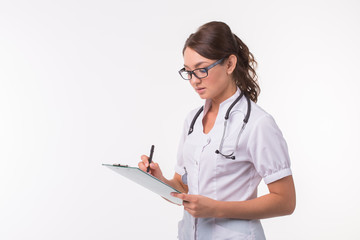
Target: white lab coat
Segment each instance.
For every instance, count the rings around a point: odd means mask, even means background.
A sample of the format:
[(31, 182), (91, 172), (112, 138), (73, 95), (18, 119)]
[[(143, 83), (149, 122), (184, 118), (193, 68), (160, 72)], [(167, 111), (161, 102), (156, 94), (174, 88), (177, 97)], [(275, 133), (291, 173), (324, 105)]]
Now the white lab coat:
[[(257, 187), (262, 178), (266, 184), (291, 175), (290, 162), (286, 143), (279, 128), (272, 117), (253, 102), (251, 102), (251, 111), (249, 120), (235, 149), (234, 147), (247, 110), (247, 102), (244, 96), (233, 108), (228, 119), (227, 133), (224, 138), (222, 153), (227, 154), (235, 151), (236, 160), (232, 160), (215, 153), (219, 148), (224, 127), (224, 116), (231, 103), (240, 95), (239, 88), (234, 95), (220, 104), (219, 111), (214, 126), (208, 134), (203, 133), (202, 120), (212, 104), (210, 100), (206, 100), (204, 110), (199, 116), (194, 126), (194, 131), (188, 136), (189, 125), (198, 109), (193, 110), (186, 118), (182, 137), (179, 144), (177, 164), (174, 170), (182, 176), (183, 182), (189, 186), (189, 194), (202, 195), (219, 201), (242, 201), (257, 198)], [(265, 240), (263, 229), (259, 220), (224, 219), (208, 218), (194, 218), (185, 210), (183, 220), (179, 222), (179, 230), (178, 239), (183, 240), (215, 240), (219, 239), (240, 240)]]

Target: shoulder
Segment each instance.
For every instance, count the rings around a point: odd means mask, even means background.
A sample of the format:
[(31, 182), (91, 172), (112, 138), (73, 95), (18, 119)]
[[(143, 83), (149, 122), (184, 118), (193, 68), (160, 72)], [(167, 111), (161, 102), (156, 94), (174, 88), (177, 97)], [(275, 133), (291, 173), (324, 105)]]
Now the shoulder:
[(249, 123), (251, 123), (255, 125), (260, 124), (263, 122), (269, 122), (274, 121), (274, 119), (271, 114), (266, 111), (256, 103), (255, 103), (251, 101), (251, 111), (249, 121)]
[(273, 116), (267, 112), (262, 108), (260, 106), (253, 102), (251, 102), (251, 112), (248, 124), (249, 129), (252, 136), (260, 134), (261, 135), (282, 135), (281, 131), (278, 126)]

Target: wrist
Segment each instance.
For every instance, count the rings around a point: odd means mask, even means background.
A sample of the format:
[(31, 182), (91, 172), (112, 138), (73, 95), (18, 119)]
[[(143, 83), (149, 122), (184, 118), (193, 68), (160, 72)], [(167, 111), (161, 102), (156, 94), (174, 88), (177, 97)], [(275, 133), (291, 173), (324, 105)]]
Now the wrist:
[(223, 218), (222, 202), (217, 200), (214, 200), (213, 209), (215, 219), (216, 218)]
[(169, 185), (169, 183), (170, 183), (168, 179), (167, 179), (162, 175), (159, 177), (158, 178), (159, 180)]

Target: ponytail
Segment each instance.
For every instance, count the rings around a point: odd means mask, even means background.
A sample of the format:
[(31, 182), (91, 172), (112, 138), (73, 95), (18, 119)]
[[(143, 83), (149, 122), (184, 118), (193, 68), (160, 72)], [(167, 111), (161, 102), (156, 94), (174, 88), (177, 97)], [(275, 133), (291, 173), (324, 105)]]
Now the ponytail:
[(234, 79), (236, 84), (245, 95), (253, 101), (257, 103), (257, 99), (260, 92), (260, 88), (257, 82), (257, 75), (255, 70), (257, 63), (254, 58), (253, 54), (249, 51), (248, 47), (234, 34), (233, 34), (237, 51), (236, 55), (237, 59), (237, 64), (233, 73)]

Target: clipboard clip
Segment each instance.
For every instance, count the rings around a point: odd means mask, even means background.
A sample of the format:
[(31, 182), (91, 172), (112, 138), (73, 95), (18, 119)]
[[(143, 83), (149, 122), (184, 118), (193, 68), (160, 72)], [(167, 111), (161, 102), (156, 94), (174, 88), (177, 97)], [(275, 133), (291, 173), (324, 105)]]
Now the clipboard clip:
[(130, 167), (127, 165), (117, 164), (113, 164), (113, 166), (124, 167)]

